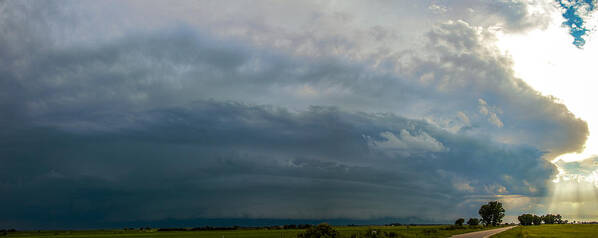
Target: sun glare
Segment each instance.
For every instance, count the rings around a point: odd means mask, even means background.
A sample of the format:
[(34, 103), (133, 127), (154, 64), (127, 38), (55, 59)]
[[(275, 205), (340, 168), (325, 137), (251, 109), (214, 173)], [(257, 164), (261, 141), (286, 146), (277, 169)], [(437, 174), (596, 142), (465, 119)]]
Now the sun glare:
[[(498, 34), (498, 47), (513, 58), (515, 74), (544, 95), (550, 95), (556, 97), (558, 101), (566, 105), (571, 112), (588, 123), (589, 134), (584, 149), (581, 153), (572, 153), (560, 155), (555, 158), (551, 158), (551, 162), (557, 167), (558, 173), (550, 183), (550, 195), (544, 205), (548, 213), (559, 213), (571, 220), (582, 221), (596, 220), (596, 214), (592, 213), (598, 209), (598, 170), (595, 164), (582, 162), (596, 158), (598, 154), (598, 113), (593, 102), (598, 102), (598, 95), (595, 91), (598, 87), (598, 79), (595, 75), (595, 62), (598, 62), (598, 45), (596, 36), (586, 38), (587, 43), (582, 50), (577, 48), (572, 44), (572, 38), (568, 33), (568, 29), (560, 24), (564, 21), (557, 10), (551, 14), (551, 22), (546, 29), (536, 30), (522, 34)], [(581, 169), (570, 169), (572, 163)], [(596, 16), (589, 22), (596, 22)]]
[(566, 162), (581, 161), (598, 155), (598, 126), (598, 112), (592, 102), (598, 101), (598, 94), (594, 93), (598, 86), (598, 79), (595, 75), (595, 62), (598, 62), (598, 44), (590, 38), (583, 49), (579, 49), (571, 44), (572, 39), (569, 35), (566, 28), (559, 25), (562, 20), (556, 11), (552, 17), (552, 21), (546, 29), (538, 30), (523, 34), (510, 34), (500, 33), (498, 39), (498, 47), (513, 58), (515, 75), (543, 94), (556, 97), (558, 101), (566, 105), (570, 111), (588, 123), (590, 133), (584, 149), (581, 153), (573, 153), (561, 155), (552, 161), (556, 162), (562, 160)]
[(548, 197), (546, 212), (549, 213), (557, 213), (562, 215), (571, 221), (592, 221), (596, 219), (595, 211), (598, 210), (598, 203), (595, 202), (598, 200), (598, 187), (596, 187), (596, 179), (597, 174), (592, 174), (594, 175), (583, 178), (577, 177), (561, 178), (561, 181), (553, 184), (551, 192), (552, 196)]

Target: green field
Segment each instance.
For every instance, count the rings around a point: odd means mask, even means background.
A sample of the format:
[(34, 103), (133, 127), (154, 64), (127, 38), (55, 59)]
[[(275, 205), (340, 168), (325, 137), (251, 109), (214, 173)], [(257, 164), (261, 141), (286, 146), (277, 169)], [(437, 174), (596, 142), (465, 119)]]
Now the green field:
[(534, 226), (520, 226), (498, 234), (491, 237), (494, 238), (500, 238), (523, 237), (570, 237), (583, 238), (598, 237), (598, 224), (558, 224), (548, 225), (544, 225)]
[[(206, 238), (210, 237), (217, 238), (296, 238), (298, 233), (304, 230), (269, 230), (265, 229), (247, 230), (243, 230), (223, 231), (179, 231), (159, 232), (155, 230), (146, 231), (128, 230), (102, 230), (80, 231), (21, 231), (12, 233), (8, 233), (8, 237), (52, 237), (81, 238), (92, 237), (96, 238), (109, 237), (190, 237)], [(352, 235), (365, 234), (369, 229), (376, 230), (378, 234), (394, 232), (399, 237), (448, 237), (452, 235), (481, 230), (481, 227), (475, 228), (469, 228), (465, 225), (465, 229), (445, 229), (450, 226), (373, 226), (371, 227), (363, 226), (357, 227), (335, 227), (340, 233), (341, 237), (352, 237)]]

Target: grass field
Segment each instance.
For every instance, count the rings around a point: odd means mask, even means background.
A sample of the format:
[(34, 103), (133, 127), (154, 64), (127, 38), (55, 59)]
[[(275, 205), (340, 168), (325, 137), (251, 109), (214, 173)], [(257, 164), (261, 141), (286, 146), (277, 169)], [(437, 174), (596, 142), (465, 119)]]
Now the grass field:
[[(180, 231), (158, 232), (154, 230), (147, 231), (103, 230), (79, 231), (21, 231), (12, 233), (8, 233), (8, 237), (50, 237), (83, 238), (124, 237), (175, 237), (186, 238), (184, 237), (211, 238), (296, 238), (298, 233), (304, 230), (272, 230), (260, 229), (258, 230), (244, 230), (222, 231)], [(395, 232), (398, 237), (448, 237), (455, 234), (459, 234), (481, 230), (481, 227), (475, 228), (470, 228), (450, 230), (445, 229), (449, 226), (376, 226), (368, 227), (361, 226), (357, 227), (335, 227), (340, 233), (341, 237), (345, 237), (349, 238), (353, 235), (364, 234), (370, 229), (377, 230), (379, 234), (386, 232)]]
[(590, 238), (598, 237), (598, 224), (555, 224), (553, 225), (525, 226), (520, 226), (498, 234), (491, 237), (494, 238), (500, 238), (523, 237), (545, 237), (549, 238), (554, 237), (561, 237)]

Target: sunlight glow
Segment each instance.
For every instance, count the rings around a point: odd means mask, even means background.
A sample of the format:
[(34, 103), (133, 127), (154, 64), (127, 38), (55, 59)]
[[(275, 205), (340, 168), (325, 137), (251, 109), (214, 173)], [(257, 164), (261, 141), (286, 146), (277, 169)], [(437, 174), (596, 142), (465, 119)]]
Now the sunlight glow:
[[(559, 172), (551, 182), (549, 195), (545, 204), (547, 213), (559, 213), (571, 221), (589, 221), (598, 219), (595, 213), (598, 208), (598, 170), (598, 166), (582, 162), (597, 158), (598, 152), (598, 111), (593, 103), (598, 101), (598, 78), (595, 73), (598, 60), (598, 38), (590, 36), (586, 38), (586, 44), (582, 50), (571, 44), (572, 38), (569, 34), (568, 29), (562, 26), (563, 19), (558, 10), (553, 9), (551, 13), (551, 23), (545, 28), (521, 34), (498, 33), (498, 48), (513, 58), (515, 75), (523, 80), (544, 95), (550, 95), (556, 97), (558, 102), (565, 104), (572, 113), (587, 122), (589, 133), (584, 150), (579, 153), (572, 153), (560, 155), (554, 158), (549, 158)], [(586, 169), (571, 169), (565, 168), (570, 163), (576, 163)], [(598, 22), (597, 16), (592, 16), (588, 22), (594, 23)]]
[(588, 182), (581, 180), (572, 179), (570, 180), (563, 180), (558, 183), (555, 183), (551, 192), (552, 195), (547, 202), (547, 213), (558, 213), (570, 221), (576, 220), (577, 221), (592, 221), (596, 220), (596, 216), (595, 211), (598, 210), (598, 189), (595, 185), (595, 182)]
[[(566, 105), (570, 111), (587, 122), (590, 134), (588, 138), (583, 152), (561, 155), (552, 161), (556, 162), (562, 160), (568, 162), (579, 161), (594, 157), (598, 154), (598, 112), (592, 102), (598, 102), (598, 95), (596, 91), (598, 87), (598, 78), (595, 72), (595, 62), (598, 62), (598, 43), (590, 36), (584, 49), (579, 49), (571, 44), (571, 38), (568, 34), (567, 28), (561, 26), (561, 20), (558, 10), (551, 13), (552, 21), (546, 29), (540, 30), (535, 30), (525, 34), (509, 34), (499, 33), (498, 44), (499, 48), (514, 59), (514, 70), (516, 75), (544, 95), (550, 95)], [(593, 16), (593, 21), (598, 20)]]

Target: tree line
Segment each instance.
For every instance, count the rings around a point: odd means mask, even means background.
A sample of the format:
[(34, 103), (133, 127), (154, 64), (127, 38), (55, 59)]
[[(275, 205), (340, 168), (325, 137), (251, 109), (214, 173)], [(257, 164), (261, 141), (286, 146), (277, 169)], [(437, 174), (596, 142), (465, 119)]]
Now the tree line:
[[(285, 225), (261, 226), (246, 227), (236, 226), (230, 226), (220, 227), (208, 226), (188, 228), (159, 228), (156, 230), (160, 232), (177, 231), (215, 231), (238, 230), (242, 230), (261, 229), (276, 230), (299, 229), (308, 229), (314, 225), (308, 224), (287, 224)], [(144, 228), (140, 228), (141, 231)], [(127, 230), (127, 228), (124, 229)], [(151, 228), (146, 228), (149, 229)]]
[(553, 215), (555, 214), (548, 214), (541, 216), (540, 216), (533, 214), (523, 214), (517, 217), (521, 225), (539, 225), (543, 223), (546, 224), (567, 224), (569, 220), (562, 220), (562, 216), (559, 214)]

